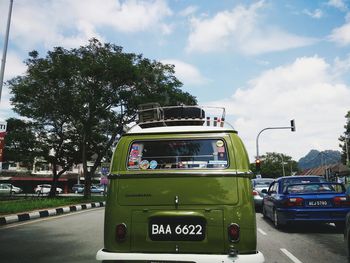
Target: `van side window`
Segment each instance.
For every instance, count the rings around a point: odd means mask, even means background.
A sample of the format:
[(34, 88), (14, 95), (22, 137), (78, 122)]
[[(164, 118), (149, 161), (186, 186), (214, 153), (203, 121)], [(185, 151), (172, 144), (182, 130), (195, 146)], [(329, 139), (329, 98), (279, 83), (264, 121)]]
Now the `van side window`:
[(146, 141), (134, 141), (131, 145), (129, 149), (127, 168), (130, 170), (166, 169), (222, 169), (228, 167), (227, 147), (223, 139), (193, 139), (191, 140), (168, 140)]

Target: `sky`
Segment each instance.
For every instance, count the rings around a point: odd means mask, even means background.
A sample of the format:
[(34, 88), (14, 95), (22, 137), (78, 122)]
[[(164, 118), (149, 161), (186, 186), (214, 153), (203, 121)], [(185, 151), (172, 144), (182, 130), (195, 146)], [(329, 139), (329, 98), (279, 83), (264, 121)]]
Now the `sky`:
[[(36, 49), (41, 57), (54, 47), (60, 46), (68, 49), (86, 45), (91, 37), (121, 46), (125, 52), (132, 52), (153, 60), (175, 65), (175, 75), (183, 84), (182, 90), (190, 93), (196, 97), (199, 105), (225, 107), (227, 120), (232, 124), (245, 144), (251, 161), (256, 157), (256, 139), (259, 132), (266, 127), (289, 127), (291, 119), (295, 119), (296, 133), (286, 129), (266, 130), (259, 136), (259, 153), (276, 152), (291, 156), (297, 161), (311, 150), (340, 150), (338, 137), (344, 133), (345, 117), (350, 108), (350, 0), (283, 0), (261, 0), (257, 1), (223, 0), (219, 1), (203, 0), (73, 0), (14, 0), (8, 50), (5, 71), (5, 81), (25, 73), (26, 68), (23, 62), (28, 58), (28, 52)], [(10, 0), (0, 0), (0, 50), (2, 55)], [(10, 91), (5, 83), (0, 106), (0, 121), (15, 116), (10, 103)]]

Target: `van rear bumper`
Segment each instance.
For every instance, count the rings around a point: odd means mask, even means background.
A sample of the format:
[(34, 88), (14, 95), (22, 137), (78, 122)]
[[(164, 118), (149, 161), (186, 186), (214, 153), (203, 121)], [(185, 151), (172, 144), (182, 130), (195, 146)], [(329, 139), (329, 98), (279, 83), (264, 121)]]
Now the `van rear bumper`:
[(112, 261), (116, 260), (133, 261), (137, 260), (156, 261), (167, 261), (182, 262), (205, 263), (264, 263), (264, 257), (262, 253), (258, 251), (256, 254), (250, 254), (240, 255), (233, 257), (226, 255), (199, 254), (174, 254), (140, 253), (121, 253), (107, 252), (102, 249), (96, 253), (96, 259), (106, 261), (110, 260)]

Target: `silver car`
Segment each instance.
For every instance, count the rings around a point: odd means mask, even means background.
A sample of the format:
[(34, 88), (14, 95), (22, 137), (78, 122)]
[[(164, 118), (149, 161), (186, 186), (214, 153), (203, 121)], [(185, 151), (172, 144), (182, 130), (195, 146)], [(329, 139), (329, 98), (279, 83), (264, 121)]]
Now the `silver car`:
[(11, 188), (6, 184), (0, 184), (0, 195), (10, 195), (11, 193)]
[(22, 189), (11, 184), (7, 183), (3, 184), (6, 185), (9, 187), (10, 187), (12, 195), (13, 194), (17, 194), (22, 192)]
[(252, 179), (252, 184), (253, 190), (252, 192), (254, 200), (255, 207), (256, 209), (260, 209), (262, 208), (263, 198), (265, 194), (263, 190), (266, 190), (266, 193), (270, 185), (274, 180), (273, 178), (255, 178), (257, 179)]

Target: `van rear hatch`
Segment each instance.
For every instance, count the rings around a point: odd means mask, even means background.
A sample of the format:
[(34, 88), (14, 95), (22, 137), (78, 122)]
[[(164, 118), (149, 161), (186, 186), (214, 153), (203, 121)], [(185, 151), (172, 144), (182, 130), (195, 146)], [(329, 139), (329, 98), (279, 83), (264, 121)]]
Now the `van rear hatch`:
[(173, 210), (164, 208), (160, 210), (136, 210), (132, 212), (131, 237), (131, 250), (134, 252), (148, 252), (161, 251), (171, 253), (177, 252), (184, 253), (224, 253), (224, 242), (223, 211), (219, 209), (206, 210), (196, 209), (189, 209)]
[(189, 205), (236, 205), (238, 201), (237, 177), (208, 177), (192, 176), (194, 177), (164, 178), (139, 178), (123, 180), (119, 180), (118, 199), (118, 203), (121, 205), (132, 206), (175, 206), (175, 200), (177, 197), (178, 206), (183, 207)]
[(131, 248), (133, 252), (150, 252), (161, 249), (160, 251), (190, 253), (223, 253), (225, 248), (226, 228), (224, 225), (224, 205), (236, 205), (238, 201), (237, 177), (199, 177), (162, 178), (138, 178), (132, 179), (128, 178), (127, 182), (122, 180), (119, 181), (118, 197), (117, 199), (120, 205), (129, 206), (132, 212), (131, 229)]

